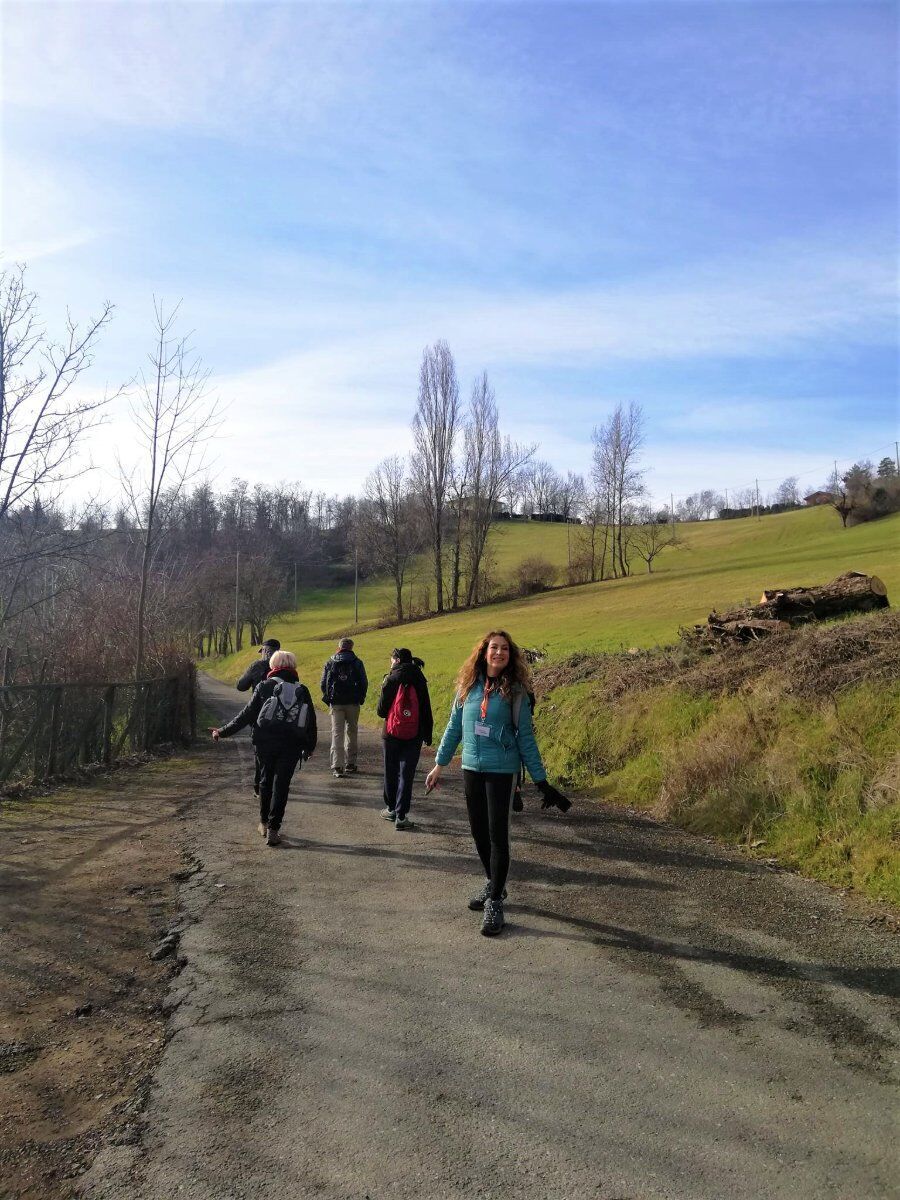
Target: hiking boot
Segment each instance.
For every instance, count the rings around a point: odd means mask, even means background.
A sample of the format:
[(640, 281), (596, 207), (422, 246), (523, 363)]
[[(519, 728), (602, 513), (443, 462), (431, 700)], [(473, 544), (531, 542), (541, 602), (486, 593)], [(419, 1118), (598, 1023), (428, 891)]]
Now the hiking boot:
[(279, 831), (270, 826), (267, 830), (266, 841), (267, 846), (274, 847), (280, 844), (282, 839)]
[(399, 830), (409, 828), (411, 824), (407, 817), (400, 816), (398, 815), (395, 822), (395, 828)]
[(264, 822), (260, 821), (257, 826), (257, 829), (261, 836), (266, 837), (268, 831), (267, 826)]
[(481, 929), (482, 936), (494, 936), (500, 933), (504, 925), (504, 918), (502, 901), (486, 898), (484, 904), (484, 911)]
[(358, 773), (358, 768), (356, 764), (350, 765), (348, 764), (345, 769), (345, 774), (354, 774)]
[(392, 821), (396, 818), (396, 814), (395, 810), (390, 808), (386, 806), (386, 807), (381, 810), (381, 815), (384, 819)]
[(332, 769), (332, 774), (334, 778), (344, 778), (344, 770), (337, 768)]
[[(476, 894), (471, 897), (468, 903), (469, 909), (473, 911), (482, 911), (490, 895), (491, 886), (489, 881), (486, 882), (482, 889)], [(504, 888), (502, 895), (502, 899), (507, 899), (507, 892)]]

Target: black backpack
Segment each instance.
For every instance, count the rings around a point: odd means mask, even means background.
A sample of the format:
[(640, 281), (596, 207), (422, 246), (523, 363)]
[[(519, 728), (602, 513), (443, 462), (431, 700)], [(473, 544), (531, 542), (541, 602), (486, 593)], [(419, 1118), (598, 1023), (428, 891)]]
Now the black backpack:
[(256, 724), (259, 729), (296, 742), (303, 749), (307, 748), (309, 744), (309, 730), (312, 712), (312, 702), (307, 688), (302, 684), (282, 680), (277, 682), (271, 695), (263, 702)]
[(328, 676), (328, 690), (327, 699), (329, 704), (351, 704), (359, 702), (359, 675), (357, 667), (357, 659), (353, 658), (332, 662)]

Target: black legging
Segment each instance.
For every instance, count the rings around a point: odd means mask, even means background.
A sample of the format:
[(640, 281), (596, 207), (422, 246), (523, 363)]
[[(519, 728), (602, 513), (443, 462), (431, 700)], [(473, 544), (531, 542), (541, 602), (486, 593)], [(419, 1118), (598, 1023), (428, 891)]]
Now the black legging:
[(471, 830), (478, 853), (491, 886), (490, 894), (492, 899), (501, 899), (510, 866), (509, 831), (509, 817), (515, 774), (478, 772), (463, 770), (465, 795)]

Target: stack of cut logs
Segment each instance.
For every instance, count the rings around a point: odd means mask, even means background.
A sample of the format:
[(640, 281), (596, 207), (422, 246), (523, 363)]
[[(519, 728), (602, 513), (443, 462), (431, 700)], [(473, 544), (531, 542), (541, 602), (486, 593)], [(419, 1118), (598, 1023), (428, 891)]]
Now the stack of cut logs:
[(889, 607), (885, 585), (879, 578), (858, 572), (847, 572), (825, 585), (765, 590), (756, 605), (721, 613), (711, 612), (706, 626), (695, 626), (695, 632), (706, 640), (714, 642), (748, 642), (782, 632), (801, 624), (848, 614), (866, 612)]

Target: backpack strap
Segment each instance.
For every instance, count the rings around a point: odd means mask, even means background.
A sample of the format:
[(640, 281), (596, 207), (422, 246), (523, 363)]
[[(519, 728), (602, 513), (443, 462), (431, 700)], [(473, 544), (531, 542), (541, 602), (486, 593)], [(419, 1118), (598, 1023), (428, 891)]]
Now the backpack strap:
[(522, 704), (525, 694), (525, 688), (520, 684), (515, 684), (513, 690), (512, 702), (511, 706), (512, 710), (512, 724), (515, 735), (518, 735), (520, 717)]

